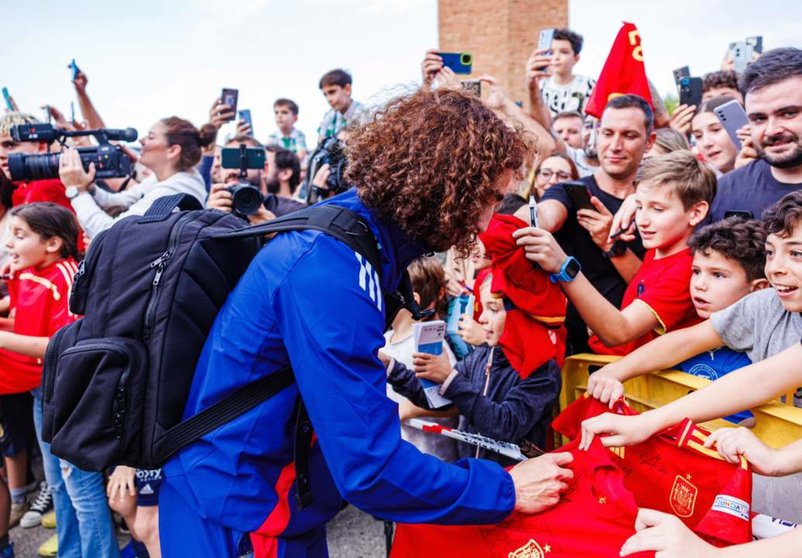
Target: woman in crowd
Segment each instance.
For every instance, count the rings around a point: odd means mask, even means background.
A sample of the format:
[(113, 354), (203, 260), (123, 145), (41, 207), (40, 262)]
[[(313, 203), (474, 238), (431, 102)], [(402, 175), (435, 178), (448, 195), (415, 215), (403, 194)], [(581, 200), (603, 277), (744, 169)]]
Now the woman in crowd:
[(691, 132), (695, 139), (698, 153), (722, 175), (734, 169), (738, 149), (732, 140), (714, 112), (714, 109), (733, 99), (731, 97), (719, 96), (703, 103), (695, 114), (691, 123)]
[(168, 195), (183, 193), (195, 197), (202, 206), (205, 202), (206, 192), (204, 180), (195, 167), (200, 161), (203, 148), (213, 144), (217, 132), (209, 125), (205, 125), (199, 130), (188, 121), (177, 117), (169, 117), (158, 121), (141, 141), (142, 146), (139, 162), (152, 171), (153, 175), (141, 183), (135, 183), (122, 192), (111, 193), (94, 186), (95, 168), (91, 163), (88, 172), (84, 170), (76, 150), (67, 150), (61, 155), (59, 174), (82, 228), (90, 238), (111, 226), (116, 220), (129, 215), (143, 215), (156, 199)]
[(535, 178), (534, 187), (536, 191), (536, 197), (539, 199), (546, 190), (554, 184), (571, 180), (578, 180), (579, 174), (576, 165), (567, 155), (560, 153), (556, 153), (542, 160), (535, 170)]

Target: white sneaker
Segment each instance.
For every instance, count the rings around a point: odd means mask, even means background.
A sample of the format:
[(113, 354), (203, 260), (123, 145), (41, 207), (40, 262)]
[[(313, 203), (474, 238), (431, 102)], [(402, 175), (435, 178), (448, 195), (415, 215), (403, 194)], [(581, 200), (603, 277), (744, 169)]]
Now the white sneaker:
[(49, 487), (44, 480), (40, 485), (40, 489), (37, 495), (31, 503), (28, 511), (24, 514), (20, 520), (20, 526), (24, 528), (32, 528), (41, 525), (42, 516), (51, 509), (53, 508), (53, 500), (52, 493)]

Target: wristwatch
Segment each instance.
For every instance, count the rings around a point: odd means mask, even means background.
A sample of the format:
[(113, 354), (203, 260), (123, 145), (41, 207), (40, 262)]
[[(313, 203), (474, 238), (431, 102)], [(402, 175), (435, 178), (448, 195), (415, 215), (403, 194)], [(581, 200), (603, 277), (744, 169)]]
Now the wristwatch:
[(81, 192), (76, 186), (70, 186), (65, 189), (65, 194), (67, 198), (71, 200), (77, 197)]
[(609, 250), (602, 253), (607, 258), (617, 257), (622, 255), (626, 252), (627, 248), (627, 244), (618, 240), (617, 239)]
[(549, 275), (551, 283), (564, 282), (570, 282), (575, 279), (578, 274), (581, 270), (581, 265), (573, 256), (569, 256), (564, 262), (561, 267), (559, 273), (554, 273)]

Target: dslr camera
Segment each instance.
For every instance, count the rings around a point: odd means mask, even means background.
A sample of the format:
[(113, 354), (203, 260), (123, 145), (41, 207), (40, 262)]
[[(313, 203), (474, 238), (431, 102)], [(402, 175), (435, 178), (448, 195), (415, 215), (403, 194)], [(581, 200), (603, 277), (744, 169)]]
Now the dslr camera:
[[(314, 204), (323, 199), (343, 192), (349, 188), (342, 178), (347, 164), (344, 143), (335, 137), (330, 137), (321, 142), (310, 158), (306, 184), (305, 183), (306, 200), (309, 205)], [(323, 164), (330, 164), (330, 173), (326, 182), (326, 189), (315, 186), (312, 182), (319, 169)]]
[(262, 192), (247, 180), (247, 169), (264, 169), (266, 154), (264, 148), (249, 148), (244, 144), (240, 144), (238, 148), (223, 148), (221, 154), (221, 166), (228, 169), (239, 168), (239, 178), (237, 183), (227, 188), (232, 196), (232, 212), (242, 217), (246, 217), (256, 213), (264, 202)]
[[(112, 145), (109, 141), (122, 141), (131, 142), (137, 140), (138, 134), (135, 129), (103, 129), (70, 131), (55, 127), (50, 124), (26, 124), (11, 127), (11, 135), (15, 142), (44, 142), (49, 144), (55, 142), (64, 145), (67, 137), (94, 136), (98, 142), (97, 146), (77, 148), (84, 168), (88, 170), (91, 163), (95, 164), (97, 179), (131, 176), (131, 162), (120, 146)], [(27, 181), (58, 178), (60, 153), (33, 154), (13, 153), (9, 155), (8, 166), (13, 181)]]

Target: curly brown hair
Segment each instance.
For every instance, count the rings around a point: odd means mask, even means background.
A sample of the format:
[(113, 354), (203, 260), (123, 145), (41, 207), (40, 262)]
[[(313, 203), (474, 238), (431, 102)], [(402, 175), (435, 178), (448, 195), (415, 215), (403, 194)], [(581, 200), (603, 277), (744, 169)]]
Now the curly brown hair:
[(744, 219), (738, 216), (733, 216), (704, 227), (696, 232), (690, 239), (688, 244), (694, 253), (700, 252), (707, 257), (712, 252), (717, 252), (726, 258), (738, 263), (745, 270), (748, 281), (765, 278), (765, 250), (766, 232), (761, 221), (750, 219)]
[(474, 96), (455, 90), (421, 91), (392, 100), (368, 123), (354, 131), (347, 144), (348, 165), (344, 179), (355, 185), (362, 201), (382, 218), (393, 223), (409, 236), (424, 243), (432, 250), (443, 251), (452, 246), (462, 255), (469, 255), (479, 231), (479, 218), (489, 205), (501, 200), (498, 181), (506, 170), (517, 171), (528, 156), (534, 142), (519, 128), (511, 128)]

